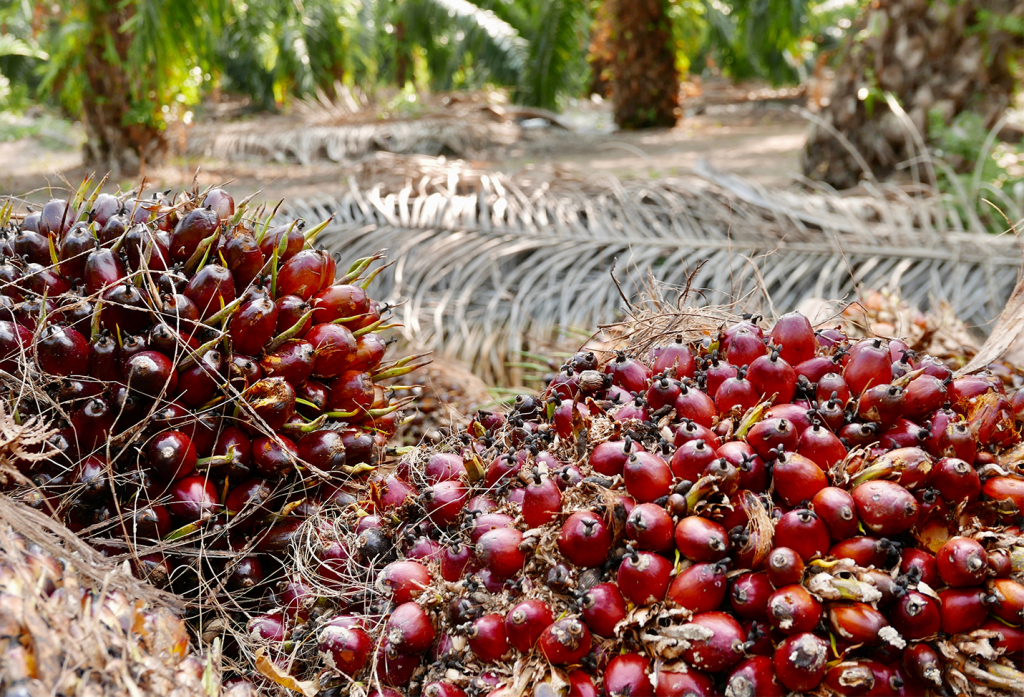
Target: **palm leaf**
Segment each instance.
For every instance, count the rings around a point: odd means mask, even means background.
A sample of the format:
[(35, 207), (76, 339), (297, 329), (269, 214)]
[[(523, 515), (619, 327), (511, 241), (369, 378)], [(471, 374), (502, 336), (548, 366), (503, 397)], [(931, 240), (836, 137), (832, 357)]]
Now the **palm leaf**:
[(859, 198), (772, 190), (704, 168), (702, 180), (676, 178), (650, 182), (522, 182), (494, 173), (458, 174), (455, 169), (433, 173), (405, 186), (362, 188), (353, 181), (338, 196), (291, 202), (289, 214), (312, 220), (334, 215), (334, 222), (318, 239), (341, 256), (339, 267), (386, 247), (395, 263), (392, 273), (378, 277), (374, 295), (402, 305), (395, 310), (410, 341), (465, 361), (491, 384), (516, 380), (506, 367), (537, 341), (550, 341), (559, 327), (591, 329), (621, 317), (622, 296), (637, 301), (651, 279), (670, 287), (693, 286), (698, 304), (729, 304), (770, 315), (792, 310), (805, 298), (851, 299), (860, 287), (896, 286), (907, 300), (925, 307), (937, 300), (947, 301), (963, 321), (981, 326), (997, 316), (1017, 278), (1020, 255), (1014, 238), (956, 231), (945, 209), (933, 200), (900, 201), (890, 190)]

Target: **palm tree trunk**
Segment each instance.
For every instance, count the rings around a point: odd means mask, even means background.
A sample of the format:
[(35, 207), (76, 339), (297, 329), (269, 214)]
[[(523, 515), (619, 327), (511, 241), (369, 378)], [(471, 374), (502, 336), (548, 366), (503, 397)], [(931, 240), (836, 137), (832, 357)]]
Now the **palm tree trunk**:
[(844, 136), (879, 180), (898, 174), (898, 166), (920, 156), (907, 122), (888, 107), (884, 94), (892, 94), (916, 130), (927, 140), (929, 122), (940, 117), (946, 124), (966, 109), (980, 114), (988, 128), (993, 127), (1007, 107), (1017, 85), (1012, 66), (1022, 56), (1020, 36), (1010, 32), (1011, 23), (999, 20), (1024, 17), (1024, 5), (1018, 0), (960, 0), (956, 2), (928, 2), (924, 0), (877, 0), (851, 33), (838, 66), (833, 94), (820, 116), (826, 125), (813, 125), (802, 157), (805, 174), (840, 189), (854, 187), (864, 175), (863, 166), (834, 132)]
[[(131, 6), (121, 7), (117, 0), (91, 0), (87, 5), (87, 19), (92, 29), (84, 53), (83, 67), (88, 87), (84, 92), (82, 101), (83, 119), (88, 139), (84, 147), (84, 164), (110, 172), (114, 177), (138, 175), (143, 165), (156, 165), (166, 156), (167, 144), (161, 129), (149, 123), (132, 121), (133, 107), (132, 95), (136, 93), (141, 81), (138, 76), (132, 77), (125, 68), (132, 35), (120, 29), (131, 16)], [(108, 54), (108, 46), (112, 47), (116, 56)]]
[(608, 60), (593, 62), (603, 67), (602, 74), (610, 77), (615, 120), (621, 128), (672, 127), (679, 117), (679, 77), (676, 64), (666, 0), (605, 0), (601, 11), (609, 23), (607, 41), (611, 55)]
[(406, 40), (406, 29), (404, 21), (400, 20), (395, 23), (396, 59), (396, 81), (398, 88), (403, 90), (409, 77), (409, 66), (410, 62), (409, 47)]

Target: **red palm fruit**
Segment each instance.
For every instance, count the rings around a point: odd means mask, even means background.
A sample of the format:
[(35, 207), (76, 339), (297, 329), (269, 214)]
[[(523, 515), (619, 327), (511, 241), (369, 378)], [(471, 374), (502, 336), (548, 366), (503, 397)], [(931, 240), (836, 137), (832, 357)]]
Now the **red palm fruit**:
[(401, 651), (385, 641), (380, 647), (376, 656), (376, 664), (372, 669), (377, 677), (386, 685), (399, 686), (408, 684), (415, 672), (421, 664), (421, 657), (416, 654)]
[(688, 419), (706, 428), (711, 428), (718, 416), (718, 411), (711, 397), (695, 387), (688, 386), (684, 383), (681, 387), (680, 396), (676, 399), (675, 408), (677, 415), (680, 419)]
[(797, 386), (797, 373), (790, 362), (781, 357), (779, 352), (773, 349), (770, 354), (761, 356), (751, 363), (747, 374), (747, 378), (753, 386), (758, 396), (762, 398), (773, 398), (774, 404), (784, 404), (792, 402)]
[(96, 248), (96, 240), (87, 228), (80, 228), (70, 232), (60, 244), (59, 261), (59, 271), (65, 278), (74, 279), (84, 279), (86, 260), (89, 253)]
[(300, 518), (293, 518), (274, 525), (260, 532), (256, 537), (257, 542), (253, 550), (259, 553), (281, 552), (288, 550), (294, 537), (305, 521)]
[(990, 377), (975, 375), (954, 379), (947, 388), (948, 400), (953, 410), (965, 415), (973, 405), (977, 403), (978, 398), (999, 388), (993, 382)]
[(742, 371), (735, 377), (727, 378), (719, 387), (715, 394), (715, 403), (719, 413), (723, 416), (734, 413), (742, 415), (758, 403), (758, 395), (752, 383), (746, 379)]
[(14, 236), (13, 245), (14, 254), (30, 265), (42, 266), (50, 263), (49, 252), (49, 243), (46, 236), (35, 232), (27, 231), (22, 231)]
[(904, 639), (911, 640), (918, 640), (933, 635), (939, 631), (941, 623), (940, 603), (932, 598), (916, 591), (908, 591), (896, 601), (896, 605), (888, 612), (888, 620)]
[(605, 670), (603, 678), (604, 690), (609, 697), (654, 697), (654, 689), (648, 677), (647, 673), (650, 663), (649, 659), (639, 653), (626, 653), (617, 656), (611, 660)]
[(1003, 447), (1009, 447), (1014, 442), (1018, 435), (1015, 425), (1015, 421), (1009, 401), (1003, 394), (993, 393), (983, 396), (968, 410), (967, 419), (971, 430), (975, 435), (979, 445), (983, 447), (997, 445)]
[(825, 673), (828, 650), (827, 642), (815, 634), (803, 633), (788, 637), (779, 644), (773, 656), (773, 663), (777, 680), (790, 690), (801, 692), (809, 692), (819, 685)]
[(749, 445), (742, 441), (732, 441), (722, 445), (716, 453), (719, 459), (725, 460), (737, 468), (739, 489), (760, 493), (767, 490), (768, 480), (767, 469), (763, 460), (757, 456)]
[(711, 677), (695, 670), (690, 669), (685, 672), (657, 672), (657, 678), (658, 682), (655, 691), (655, 697), (713, 697), (719, 693), (715, 690)]
[(406, 555), (409, 560), (425, 560), (427, 561), (439, 558), (441, 550), (440, 544), (426, 537), (419, 537), (410, 545), (406, 551)]
[(205, 208), (196, 208), (191, 211), (180, 220), (171, 235), (171, 244), (170, 248), (172, 260), (176, 262), (184, 262), (188, 260), (202, 241), (212, 235), (217, 229), (219, 222), (217, 214), (212, 210)]
[(326, 251), (305, 249), (299, 252), (283, 264), (278, 272), (277, 285), (277, 295), (295, 295), (308, 300), (321, 291), (326, 289), (335, 280), (336, 266), (334, 259)]
[(166, 431), (152, 438), (146, 446), (146, 454), (148, 462), (158, 476), (167, 481), (174, 480), (192, 473), (196, 469), (197, 454), (190, 438), (180, 431)]
[(189, 281), (184, 290), (184, 295), (196, 305), (202, 319), (206, 319), (212, 316), (235, 299), (234, 279), (230, 271), (226, 268), (217, 264), (211, 264), (200, 269)]
[(717, 561), (725, 557), (728, 549), (728, 535), (723, 527), (717, 523), (698, 516), (690, 516), (681, 519), (675, 529), (674, 538), (679, 553), (692, 561), (701, 562)]
[(831, 603), (828, 608), (828, 620), (832, 629), (838, 636), (852, 644), (861, 644), (872, 645), (882, 642), (878, 632), (889, 624), (884, 615), (869, 604), (861, 602)]
[(193, 337), (176, 330), (164, 322), (155, 325), (149, 330), (148, 343), (151, 348), (173, 358), (183, 353), (185, 346), (194, 350), (199, 347), (198, 341)]
[(529, 527), (534, 528), (539, 527), (555, 520), (561, 510), (561, 493), (556, 481), (550, 477), (541, 475), (535, 472), (533, 479), (526, 485), (521, 509), (524, 520)]
[(575, 566), (587, 568), (597, 567), (605, 562), (612, 543), (612, 534), (608, 527), (598, 515), (590, 511), (580, 511), (572, 514), (563, 524), (558, 539), (558, 546), (560, 553)]
[(685, 377), (693, 377), (696, 369), (696, 365), (692, 354), (687, 344), (683, 343), (680, 335), (674, 342), (661, 347), (652, 348), (650, 354), (652, 370), (655, 374), (667, 374), (681, 380)]
[(316, 377), (326, 378), (340, 376), (347, 368), (347, 359), (356, 349), (356, 340), (349, 329), (339, 324), (320, 324), (314, 326), (304, 337), (315, 349), (315, 363), (313, 373)]
[(613, 638), (615, 626), (627, 616), (627, 606), (624, 598), (618, 587), (610, 583), (602, 583), (592, 587), (585, 592), (581, 601), (581, 609), (584, 620), (592, 633), (603, 638)]
[(120, 282), (126, 277), (127, 273), (123, 264), (117, 255), (105, 248), (96, 248), (86, 256), (83, 274), (83, 278), (87, 293), (91, 295)]
[(623, 352), (618, 352), (616, 358), (605, 366), (605, 372), (611, 376), (613, 384), (631, 393), (639, 393), (645, 391), (650, 375), (649, 369), (637, 360), (627, 357)]
[(322, 662), (328, 670), (350, 676), (357, 674), (365, 665), (374, 646), (373, 640), (365, 630), (357, 626), (343, 626), (328, 621), (320, 630), (317, 636), (318, 651)]
[(720, 360), (716, 357), (712, 357), (711, 361), (704, 372), (705, 386), (708, 396), (714, 398), (719, 388), (724, 381), (730, 378), (735, 378), (739, 372), (739, 368), (725, 361)]
[(415, 600), (430, 583), (431, 575), (427, 567), (416, 561), (404, 560), (391, 563), (382, 570), (379, 577), (379, 582), (394, 604), (399, 605)]
[(846, 415), (842, 405), (836, 398), (827, 402), (819, 404), (814, 415), (828, 428), (842, 437), (841, 430), (844, 427)]
[(779, 347), (780, 357), (791, 365), (795, 365), (813, 357), (817, 346), (817, 341), (812, 328), (806, 317), (795, 312), (784, 315), (777, 321), (770, 334), (770, 344)]
[[(718, 436), (709, 428), (696, 423), (688, 419), (683, 419), (675, 432), (673, 445), (677, 448), (681, 447), (684, 443), (698, 440), (702, 440), (711, 448), (716, 450), (723, 445)], [(728, 445), (735, 444), (740, 444), (747, 445), (741, 441), (733, 441)]]
[(346, 451), (346, 459), (349, 465), (353, 465), (363, 463), (370, 463), (374, 456), (374, 450), (376, 444), (372, 436), (360, 429), (343, 429), (341, 432)]
[(990, 604), (991, 614), (1009, 624), (1020, 627), (1024, 621), (1024, 585), (1008, 578), (998, 578), (989, 581), (989, 589), (996, 602)]
[(932, 488), (936, 489), (947, 503), (956, 504), (964, 500), (971, 501), (977, 500), (981, 493), (981, 482), (977, 471), (968, 463), (960, 459), (947, 457), (938, 461), (933, 468), (929, 484)]
[(369, 311), (369, 300), (364, 289), (358, 286), (350, 285), (332, 285), (321, 291), (312, 299), (310, 303), (314, 309), (313, 324), (329, 323), (339, 319), (349, 318), (364, 314)]
[(42, 206), (38, 226), (39, 233), (45, 235), (58, 238), (66, 232), (77, 221), (77, 213), (72, 205), (62, 199), (52, 199)]
[(119, 331), (121, 335), (130, 334), (140, 334), (147, 330), (152, 324), (147, 305), (143, 296), (139, 289), (129, 282), (125, 282), (107, 288), (102, 295), (103, 304), (100, 313), (100, 320), (103, 326), (112, 332)]
[(829, 551), (829, 557), (851, 559), (859, 566), (866, 567), (871, 566), (882, 568), (887, 566), (889, 545), (887, 540), (880, 540), (874, 537), (860, 536), (855, 536), (836, 543)]
[(765, 459), (772, 457), (772, 452), (781, 446), (787, 453), (795, 450), (798, 442), (799, 434), (790, 421), (784, 418), (768, 418), (757, 423), (747, 432), (747, 442), (759, 456)]
[(768, 600), (773, 591), (768, 576), (765, 572), (748, 572), (737, 577), (733, 582), (730, 598), (731, 605), (736, 614), (743, 618), (761, 621), (767, 621), (767, 608)]
[(979, 628), (988, 631), (995, 632), (998, 636), (989, 640), (993, 647), (997, 649), (1002, 649), (1004, 656), (1020, 656), (1024, 650), (1024, 631), (1016, 627), (1009, 627), (1004, 623), (994, 619), (989, 619)]
[(458, 520), (469, 497), (469, 491), (461, 481), (455, 480), (441, 481), (431, 486), (424, 491), (423, 498), (427, 515), (436, 525), (441, 526), (451, 525)]
[(634, 542), (637, 548), (644, 551), (663, 552), (671, 550), (673, 546), (673, 521), (664, 508), (652, 503), (644, 503), (636, 506), (627, 518), (625, 529), (627, 537)]
[(465, 697), (465, 692), (459, 687), (450, 683), (440, 682), (430, 682), (424, 686), (422, 694), (426, 697)]
[(170, 487), (170, 500), (167, 505), (172, 515), (184, 522), (200, 522), (208, 520), (219, 513), (221, 508), (218, 494), (214, 484), (206, 475), (192, 475), (176, 480)]
[(578, 669), (569, 672), (567, 676), (569, 683), (568, 697), (598, 697), (599, 693), (595, 685), (591, 676), (582, 669)]
[[(596, 446), (590, 456), (589, 463), (595, 472), (607, 476), (614, 476), (622, 474), (623, 468), (630, 454), (644, 451), (641, 445), (628, 438), (624, 441), (607, 441)], [(493, 486), (492, 482), (487, 481), (489, 486)]]
[(941, 381), (945, 381), (952, 376), (952, 372), (948, 366), (939, 359), (928, 355), (924, 355), (914, 362), (914, 368), (923, 370), (925, 375), (929, 375), (937, 378)]
[(381, 363), (388, 349), (388, 342), (375, 332), (356, 337), (356, 349), (347, 358), (349, 369), (372, 371)]
[(762, 335), (758, 332), (753, 331), (747, 327), (740, 327), (728, 337), (728, 341), (723, 341), (723, 354), (730, 364), (737, 366), (751, 366), (754, 361), (768, 353)]
[(513, 528), (497, 528), (482, 535), (476, 545), (476, 557), (483, 568), (487, 569), (500, 578), (509, 578), (521, 571), (526, 561), (526, 556), (519, 547), (523, 539), (522, 533)]
[(247, 622), (246, 631), (250, 639), (259, 642), (267, 642), (278, 643), (284, 641), (288, 633), (288, 629), (283, 614), (278, 611), (270, 614), (258, 615)]
[(302, 461), (324, 472), (340, 472), (346, 463), (346, 453), (344, 444), (341, 434), (332, 430), (317, 430), (303, 436), (297, 444), (298, 456)]
[(645, 452), (638, 452), (630, 455), (623, 468), (623, 476), (627, 492), (639, 502), (650, 502), (669, 494), (672, 482), (672, 472), (668, 464), (659, 456)]
[(815, 462), (799, 454), (787, 451), (780, 459), (776, 460), (773, 471), (773, 483), (777, 496), (788, 506), (795, 506), (804, 501), (810, 501), (820, 491), (829, 485), (827, 476)]
[(106, 247), (112, 247), (114, 241), (122, 237), (129, 230), (129, 223), (125, 216), (121, 215), (115, 215), (104, 224), (98, 231), (97, 238), (102, 245)]
[(952, 420), (941, 429), (937, 429), (938, 417), (933, 417), (933, 424), (928, 443), (929, 452), (936, 457), (955, 457), (973, 465), (977, 455), (977, 443), (966, 422)]
[[(312, 308), (306, 300), (292, 295), (284, 295), (277, 298), (275, 302), (278, 312), (278, 317), (276, 330), (279, 334), (290, 329), (304, 317)], [(306, 318), (295, 336), (302, 336), (307, 333), (312, 325), (311, 318)]]
[(316, 354), (312, 344), (304, 340), (290, 340), (273, 352), (265, 355), (261, 358), (259, 363), (261, 374), (268, 377), (279, 377), (283, 378), (293, 385), (300, 385), (304, 383), (313, 371)]
[(879, 439), (882, 448), (889, 449), (909, 448), (924, 445), (930, 435), (929, 431), (906, 419), (897, 419), (892, 426), (881, 433)]
[(132, 511), (132, 516), (128, 526), (131, 535), (158, 541), (163, 539), (172, 529), (172, 524), (169, 512), (166, 507), (160, 504), (153, 503), (146, 505), (140, 505)]
[(826, 487), (818, 492), (811, 500), (811, 508), (818, 517), (827, 527), (833, 541), (840, 541), (856, 535), (858, 531), (858, 521), (855, 502), (853, 498), (846, 490), (833, 487)]
[[(763, 318), (760, 316), (752, 316), (741, 320), (724, 328), (719, 335), (719, 341), (723, 350), (727, 350), (732, 337), (741, 332), (749, 332), (754, 334), (759, 340), (764, 341), (764, 333), (761, 327), (757, 323)], [(678, 342), (682, 338), (677, 338)]]
[[(327, 386), (316, 380), (308, 379), (296, 389), (296, 411), (308, 419), (315, 419), (326, 409), (329, 393)], [(304, 400), (308, 405), (298, 401), (299, 399)], [(257, 370), (263, 373), (257, 365)]]
[(510, 645), (514, 648), (525, 653), (531, 650), (543, 631), (554, 621), (554, 616), (550, 607), (546, 602), (538, 599), (530, 599), (516, 605), (504, 618), (504, 630)]
[(625, 598), (634, 604), (640, 606), (662, 601), (669, 586), (673, 565), (665, 558), (649, 552), (637, 552), (633, 550), (624, 556), (617, 573), (617, 583)]
[(892, 378), (892, 363), (887, 344), (879, 339), (867, 339), (860, 342), (851, 348), (850, 357), (844, 368), (843, 376), (851, 391), (854, 396), (860, 395), (867, 389), (871, 387), (889, 384)]
[(883, 666), (872, 661), (859, 660), (845, 660), (832, 665), (824, 676), (824, 682), (833, 693), (847, 697), (858, 697), (862, 695), (887, 694), (896, 694), (887, 690), (888, 686), (884, 680), (879, 680), (884, 676), (876, 674), (875, 667), (885, 670)]
[(971, 586), (981, 584), (986, 577), (988, 556), (983, 546), (974, 539), (959, 536), (952, 538), (945, 543), (936, 555), (938, 573), (946, 585), (954, 587)]
[(450, 546), (442, 548), (440, 559), (440, 569), (442, 577), (449, 582), (456, 582), (461, 580), (466, 570), (473, 558), (473, 550), (468, 546), (457, 542)]
[(1011, 501), (1016, 507), (1019, 512), (1024, 512), (1024, 479), (1001, 476), (987, 478), (982, 487), (982, 492), (987, 499), (998, 501)]
[(645, 399), (648, 405), (651, 410), (657, 410), (666, 405), (673, 405), (681, 392), (681, 383), (675, 380), (671, 380), (664, 376), (655, 379), (651, 383), (645, 394)]
[(990, 574), (998, 578), (1003, 577), (1009, 577), (1012, 572), (1012, 560), (1009, 551), (1004, 549), (997, 549), (990, 552), (988, 556), (988, 563)]
[(509, 528), (514, 527), (514, 519), (510, 516), (500, 513), (492, 512), (490, 513), (484, 513), (473, 517), (469, 530), (470, 540), (471, 544), (476, 544), (481, 536), (485, 533), (498, 528)]
[(684, 650), (683, 657), (687, 662), (699, 670), (714, 673), (729, 669), (743, 657), (741, 649), (745, 636), (740, 624), (728, 614), (721, 612), (707, 612), (694, 615), (689, 622), (691, 626), (709, 631), (701, 634), (701, 638), (690, 640), (690, 646)]
[(858, 486), (852, 492), (860, 521), (867, 529), (880, 536), (893, 536), (905, 532), (914, 526), (918, 519), (919, 507), (912, 494), (903, 487), (893, 482), (881, 480), (872, 480)]
[[(260, 246), (261, 251), (268, 260), (272, 257), (274, 249), (278, 248), (278, 260), (280, 264), (286, 261), (302, 250), (305, 244), (305, 237), (302, 231), (304, 223), (300, 222), (294, 225), (289, 224), (278, 226), (268, 231), (264, 236)], [(281, 242), (286, 236), (287, 238), (283, 252), (280, 247)]]
[(905, 391), (904, 400), (904, 413), (910, 420), (925, 419), (942, 406), (946, 402), (947, 392), (945, 384), (938, 378), (928, 375), (922, 375), (910, 381)]
[(800, 583), (803, 577), (804, 565), (803, 559), (796, 551), (786, 547), (776, 547), (770, 554), (766, 570), (767, 578), (776, 589)]
[(988, 613), (985, 590), (978, 587), (972, 588), (949, 588), (939, 593), (941, 624), (942, 631), (950, 635), (964, 633), (973, 631), (981, 626), (987, 617)]
[(200, 318), (198, 309), (190, 299), (181, 294), (164, 293), (161, 298), (163, 305), (163, 315), (171, 327), (183, 331), (192, 331)]
[(250, 387), (244, 394), (245, 399), (257, 417), (257, 424), (261, 419), (271, 431), (276, 432), (291, 418), (295, 410), (295, 391), (291, 383), (280, 377), (262, 378)]
[(592, 638), (586, 625), (575, 617), (568, 617), (559, 620), (545, 628), (537, 643), (538, 647), (547, 660), (556, 665), (565, 665), (579, 663), (590, 651), (592, 647)]
[(668, 589), (667, 599), (695, 614), (715, 610), (721, 606), (726, 596), (726, 580), (727, 564), (724, 560), (716, 563), (699, 563), (689, 567), (677, 575)]
[(905, 398), (902, 388), (887, 384), (887, 383), (870, 387), (864, 391), (859, 400), (857, 408), (857, 416), (865, 421), (879, 424), (884, 428), (890, 427), (903, 415)]
[(787, 690), (780, 684), (775, 675), (775, 671), (771, 657), (758, 655), (747, 658), (734, 668), (728, 677), (725, 694), (729, 697), (782, 697), (787, 694)]
[(347, 412), (368, 409), (371, 405), (375, 397), (373, 380), (367, 372), (346, 370), (329, 383), (328, 410)]
[(685, 442), (679, 446), (673, 454), (670, 464), (671, 473), (680, 479), (696, 483), (709, 464), (716, 459), (716, 452), (704, 442), (703, 438)]
[(255, 478), (246, 480), (236, 485), (229, 491), (225, 500), (225, 509), (229, 516), (233, 517), (244, 512), (247, 518), (246, 522), (251, 523), (270, 513), (270, 509), (265, 505), (273, 493), (270, 485), (264, 480)]
[(294, 442), (282, 435), (276, 435), (272, 437), (255, 437), (252, 442), (252, 459), (253, 465), (257, 472), (268, 477), (283, 476), (290, 472), (297, 464), (298, 449)]
[(814, 630), (821, 618), (822, 610), (820, 603), (800, 585), (790, 585), (778, 589), (769, 597), (767, 609), (769, 622), (771, 626), (787, 635), (791, 635)]
[[(156, 396), (162, 393), (172, 394), (176, 391), (178, 380), (178, 375), (173, 363), (164, 354), (154, 351), (143, 351), (133, 355), (124, 362), (122, 370), (128, 386), (134, 390), (147, 395)], [(122, 350), (122, 359), (125, 354)]]
[(179, 390), (178, 400), (189, 407), (197, 408), (209, 402), (216, 395), (223, 363), (221, 353), (215, 350), (205, 352), (192, 366), (185, 369), (179, 376), (178, 384)]
[(120, 350), (116, 341), (105, 333), (95, 337), (90, 347), (88, 374), (93, 378), (102, 382), (112, 382), (121, 380), (120, 357)]
[(919, 580), (932, 588), (938, 588), (941, 584), (937, 563), (935, 556), (922, 549), (914, 548), (909, 548), (902, 551), (900, 569), (901, 575), (908, 575), (913, 568)]
[(407, 602), (397, 606), (390, 615), (385, 627), (387, 642), (400, 651), (411, 653), (420, 653), (427, 650), (434, 641), (436, 634), (430, 619), (425, 610), (415, 602)]
[(73, 328), (51, 325), (44, 328), (36, 344), (35, 353), (40, 367), (43, 371), (52, 375), (82, 375), (87, 374), (89, 362), (89, 344), (83, 335)]
[(790, 548), (797, 552), (805, 562), (828, 553), (831, 541), (829, 529), (819, 517), (807, 509), (797, 509), (785, 512), (775, 525), (774, 545)]
[(257, 355), (261, 353), (264, 347), (274, 336), (277, 329), (277, 319), (278, 311), (276, 305), (264, 294), (260, 293), (252, 300), (242, 303), (239, 309), (231, 318), (228, 329), (232, 342), (233, 351), (246, 355)]
[(942, 687), (941, 664), (937, 653), (927, 643), (916, 643), (907, 647), (903, 653), (902, 660), (902, 667), (910, 677), (924, 685)]
[(846, 457), (847, 452), (846, 448), (837, 436), (829, 430), (821, 426), (816, 420), (812, 426), (801, 433), (795, 452), (815, 462), (822, 470), (827, 471)]
[(244, 232), (236, 232), (222, 242), (220, 251), (226, 266), (232, 274), (236, 288), (236, 293), (241, 293), (259, 276), (264, 267), (267, 260), (253, 236)]
[[(806, 378), (806, 381), (816, 388), (817, 383), (826, 375), (833, 374), (840, 364), (835, 356), (826, 356), (816, 356), (793, 367), (796, 373), (798, 382), (802, 378)], [(823, 392), (820, 401), (827, 401), (832, 392)], [(816, 397), (819, 394), (815, 388)]]
[(844, 378), (839, 373), (831, 372), (822, 376), (818, 381), (815, 395), (818, 402), (823, 403), (828, 401), (834, 398), (844, 405), (849, 402), (851, 395), (850, 390)]
[(702, 477), (709, 477), (713, 479), (715, 485), (719, 491), (727, 496), (731, 496), (739, 490), (740, 484), (740, 473), (738, 469), (726, 460), (719, 458), (710, 462), (702, 474)]
[(441, 481), (459, 479), (466, 471), (462, 456), (450, 453), (434, 453), (429, 459), (423, 470), (424, 475), (430, 483), (435, 483)]

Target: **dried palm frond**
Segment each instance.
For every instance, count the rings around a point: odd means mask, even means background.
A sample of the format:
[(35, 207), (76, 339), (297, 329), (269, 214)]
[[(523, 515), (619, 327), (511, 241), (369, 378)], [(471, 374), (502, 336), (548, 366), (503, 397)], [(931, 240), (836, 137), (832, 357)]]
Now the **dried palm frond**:
[(997, 316), (1016, 281), (1021, 258), (1016, 239), (967, 230), (958, 217), (933, 199), (880, 188), (862, 197), (774, 190), (703, 167), (701, 177), (624, 182), (609, 178), (579, 181), (531, 174), (515, 178), (492, 172), (473, 172), (460, 163), (446, 163), (398, 186), (362, 186), (351, 178), (347, 191), (307, 201), (291, 201), (289, 215), (311, 219), (334, 215), (333, 224), (318, 239), (341, 256), (341, 265), (387, 247), (395, 272), (378, 278), (376, 296), (389, 299), (412, 341), (467, 362), (488, 382), (516, 380), (505, 364), (531, 346), (530, 339), (548, 341), (558, 329), (599, 326), (616, 320), (625, 302), (639, 297), (650, 278), (669, 288), (691, 288), (693, 302), (773, 315), (793, 309), (807, 296), (851, 300), (860, 288), (893, 287), (908, 302), (923, 308), (945, 300), (968, 325), (982, 326)]

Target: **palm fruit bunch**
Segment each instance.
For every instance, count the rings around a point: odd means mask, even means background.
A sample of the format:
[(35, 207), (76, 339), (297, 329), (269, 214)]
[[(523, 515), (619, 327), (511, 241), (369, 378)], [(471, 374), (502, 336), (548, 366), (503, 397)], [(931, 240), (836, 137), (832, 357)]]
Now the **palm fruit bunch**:
[[(365, 290), (380, 269), (379, 255), (361, 260), (339, 275), (333, 256), (313, 243), (329, 220), (304, 233), (302, 221), (276, 226), (263, 206), (247, 216), (248, 200), (237, 205), (224, 189), (184, 191), (175, 197), (88, 193), (88, 182), (69, 200), (52, 200), (18, 222), (4, 209), (0, 242), (0, 372), (10, 409), (20, 418), (41, 418), (57, 427), (45, 461), (22, 459), (8, 485), (22, 500), (57, 517), (109, 555), (127, 555), (138, 573), (160, 583), (171, 582), (176, 593), (194, 591), (202, 576), (228, 575), (228, 588), (261, 583), (265, 572), (258, 556), (239, 557), (242, 551), (261, 553), (282, 549), (305, 517), (351, 477), (373, 467), (389, 437), (398, 428), (406, 400), (377, 383), (417, 368), (416, 356), (385, 363), (387, 312)], [(197, 547), (221, 553), (206, 570), (195, 560)], [(162, 540), (190, 548), (179, 553), (163, 550)]]
[(352, 492), (357, 501), (311, 523), (293, 561), (290, 591), (275, 610), (249, 620), (254, 650), (264, 652), (281, 671), (327, 694), (446, 697), (523, 695), (577, 697), (770, 697), (790, 694), (873, 695), (1020, 694), (1024, 611), (1024, 544), (1023, 391), (1012, 392), (991, 374), (955, 376), (943, 362), (909, 351), (899, 339), (850, 339), (839, 327), (814, 328), (803, 315), (789, 313), (768, 329), (758, 318), (738, 319), (692, 337), (636, 343), (602, 362), (593, 352), (575, 353), (539, 396), (520, 395), (506, 414), (479, 412), (466, 431), (441, 447), (419, 448), (371, 476), (368, 489)]

